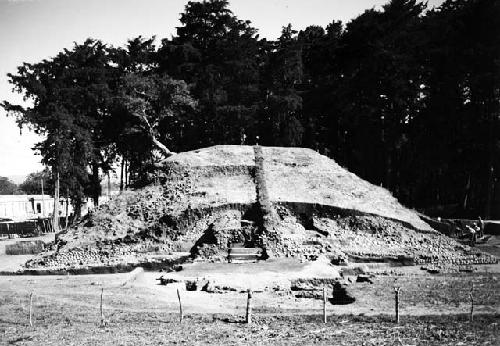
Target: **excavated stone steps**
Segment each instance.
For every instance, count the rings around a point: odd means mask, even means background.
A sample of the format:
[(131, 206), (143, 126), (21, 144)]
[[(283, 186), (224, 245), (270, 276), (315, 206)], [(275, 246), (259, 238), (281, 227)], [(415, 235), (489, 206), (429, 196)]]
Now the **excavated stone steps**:
[(253, 248), (237, 247), (233, 247), (228, 249), (228, 261), (231, 263), (241, 263), (256, 262), (263, 258), (263, 253), (264, 253), (262, 248)]

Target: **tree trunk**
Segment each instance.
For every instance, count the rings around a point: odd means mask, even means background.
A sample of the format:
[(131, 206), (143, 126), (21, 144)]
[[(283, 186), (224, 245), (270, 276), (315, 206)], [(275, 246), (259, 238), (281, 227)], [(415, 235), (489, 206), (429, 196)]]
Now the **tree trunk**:
[(94, 201), (94, 205), (96, 208), (99, 204), (100, 187), (99, 172), (99, 168), (98, 166), (95, 162), (92, 166), (92, 183), (91, 181), (92, 187), (92, 197)]
[(45, 216), (45, 205), (44, 190), (44, 186), (43, 179), (41, 179), (41, 188), (42, 202), (42, 206), (41, 210), (42, 214), (42, 218), (46, 217)]
[(66, 191), (66, 204), (65, 221), (65, 226), (66, 230), (68, 228), (69, 208), (69, 188), (67, 188)]
[(152, 142), (163, 154), (167, 158), (171, 156), (176, 153), (171, 152), (168, 148), (155, 137), (154, 130), (147, 118), (144, 114), (132, 113), (134, 116), (140, 119), (148, 132)]
[(391, 154), (387, 147), (386, 148), (385, 153), (386, 157), (385, 172), (385, 187), (390, 190), (392, 191), (392, 159)]
[(120, 192), (122, 192), (124, 187), (123, 177), (124, 173), (124, 159), (123, 156), (121, 162), (120, 179)]
[(58, 171), (55, 175), (55, 184), (54, 199), (53, 220), (53, 229), (55, 233), (59, 232), (59, 182), (60, 184), (59, 177), (59, 173)]
[(128, 177), (129, 164), (128, 160), (125, 159), (125, 166), (124, 164), (125, 171), (124, 175), (125, 189), (129, 188), (128, 187), (129, 182)]
[(388, 185), (388, 175), (389, 161), (390, 159), (388, 155), (388, 150), (386, 142), (386, 132), (385, 115), (380, 115), (380, 140), (382, 151), (382, 156), (380, 164), (380, 169), (377, 169), (377, 175), (376, 180), (382, 184), (385, 188), (389, 188)]
[(78, 198), (78, 199), (74, 201), (74, 215), (73, 222), (80, 219), (82, 215), (82, 202), (80, 198)]
[(494, 185), (493, 183), (494, 169), (491, 165), (489, 168), (487, 183), (487, 189), (486, 194), (487, 192), (486, 198), (485, 211), (484, 215), (486, 219), (490, 219), (491, 215), (491, 206), (493, 198), (493, 191)]
[(153, 143), (163, 154), (167, 158), (171, 156), (176, 153), (170, 151), (165, 145), (158, 140), (151, 134), (151, 139)]
[(467, 208), (471, 183), (471, 175), (469, 172), (468, 177), (465, 191), (465, 195), (463, 203), (463, 210), (464, 212)]
[(111, 187), (110, 174), (108, 170), (107, 175), (107, 182), (108, 202), (111, 198)]

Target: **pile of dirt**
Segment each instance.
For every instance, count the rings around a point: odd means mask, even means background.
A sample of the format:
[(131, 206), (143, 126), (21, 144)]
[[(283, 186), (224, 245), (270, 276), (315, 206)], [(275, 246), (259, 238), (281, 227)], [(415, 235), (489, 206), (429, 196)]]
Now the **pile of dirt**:
[(164, 161), (159, 185), (126, 192), (99, 208), (60, 237), (55, 251), (39, 257), (28, 263), (27, 267), (59, 267), (103, 265), (129, 261), (148, 255), (172, 255), (179, 252), (189, 252), (195, 260), (226, 261), (228, 249), (236, 244), (240, 247), (258, 247), (263, 249), (264, 257), (293, 257), (311, 261), (324, 254), (333, 262), (394, 260), (415, 263), (428, 263), (438, 260), (450, 263), (496, 263), (496, 258), (459, 244), (435, 231), (413, 211), (404, 207), (385, 189), (368, 183), (341, 167), (332, 160), (309, 149), (238, 146), (216, 146), (175, 155)]

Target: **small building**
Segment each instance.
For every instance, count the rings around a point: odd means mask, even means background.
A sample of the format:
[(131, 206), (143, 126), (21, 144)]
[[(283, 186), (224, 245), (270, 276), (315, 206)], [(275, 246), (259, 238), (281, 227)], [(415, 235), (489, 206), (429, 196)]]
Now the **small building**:
[[(54, 199), (46, 195), (0, 195), (0, 219), (9, 219), (15, 221), (21, 221), (33, 219), (51, 217), (54, 209)], [(60, 217), (65, 217), (67, 212), (69, 216), (73, 211), (71, 203), (66, 207), (67, 201), (62, 197), (59, 202), (59, 213)]]

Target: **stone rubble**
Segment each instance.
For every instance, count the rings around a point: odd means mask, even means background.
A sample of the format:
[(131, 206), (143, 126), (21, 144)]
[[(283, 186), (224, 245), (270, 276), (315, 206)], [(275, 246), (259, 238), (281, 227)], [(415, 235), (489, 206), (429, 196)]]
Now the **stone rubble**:
[[(172, 156), (166, 163), (159, 179), (160, 183), (133, 191), (127, 191), (97, 209), (66, 232), (59, 235), (59, 240), (53, 249), (27, 263), (26, 268), (60, 268), (94, 266), (110, 266), (122, 263), (137, 263), (158, 256), (172, 256), (178, 253), (190, 253), (193, 259), (218, 262), (227, 261), (228, 249), (235, 244), (246, 247), (261, 247), (266, 257), (293, 257), (307, 262), (325, 255), (333, 264), (344, 264), (350, 261), (369, 262), (396, 262), (406, 264), (446, 263), (460, 265), (496, 263), (498, 259), (462, 244), (433, 230), (412, 211), (401, 206), (387, 191), (363, 181), (326, 158), (312, 151), (298, 148), (265, 148), (261, 150), (243, 146), (217, 146)], [(296, 185), (280, 185), (279, 168), (286, 172), (285, 182)], [(346, 195), (339, 208), (329, 196), (341, 197)], [(376, 201), (373, 214), (364, 212), (369, 209), (371, 197)], [(308, 197), (297, 201), (306, 184), (309, 190), (302, 192)], [(287, 188), (294, 199), (285, 200)], [(339, 186), (337, 180), (354, 186)], [(319, 171), (311, 176), (311, 167)], [(308, 185), (313, 177), (315, 186)], [(328, 192), (332, 186), (339, 190)], [(292, 165), (298, 159), (300, 164)], [(300, 181), (304, 186), (298, 188)]]

